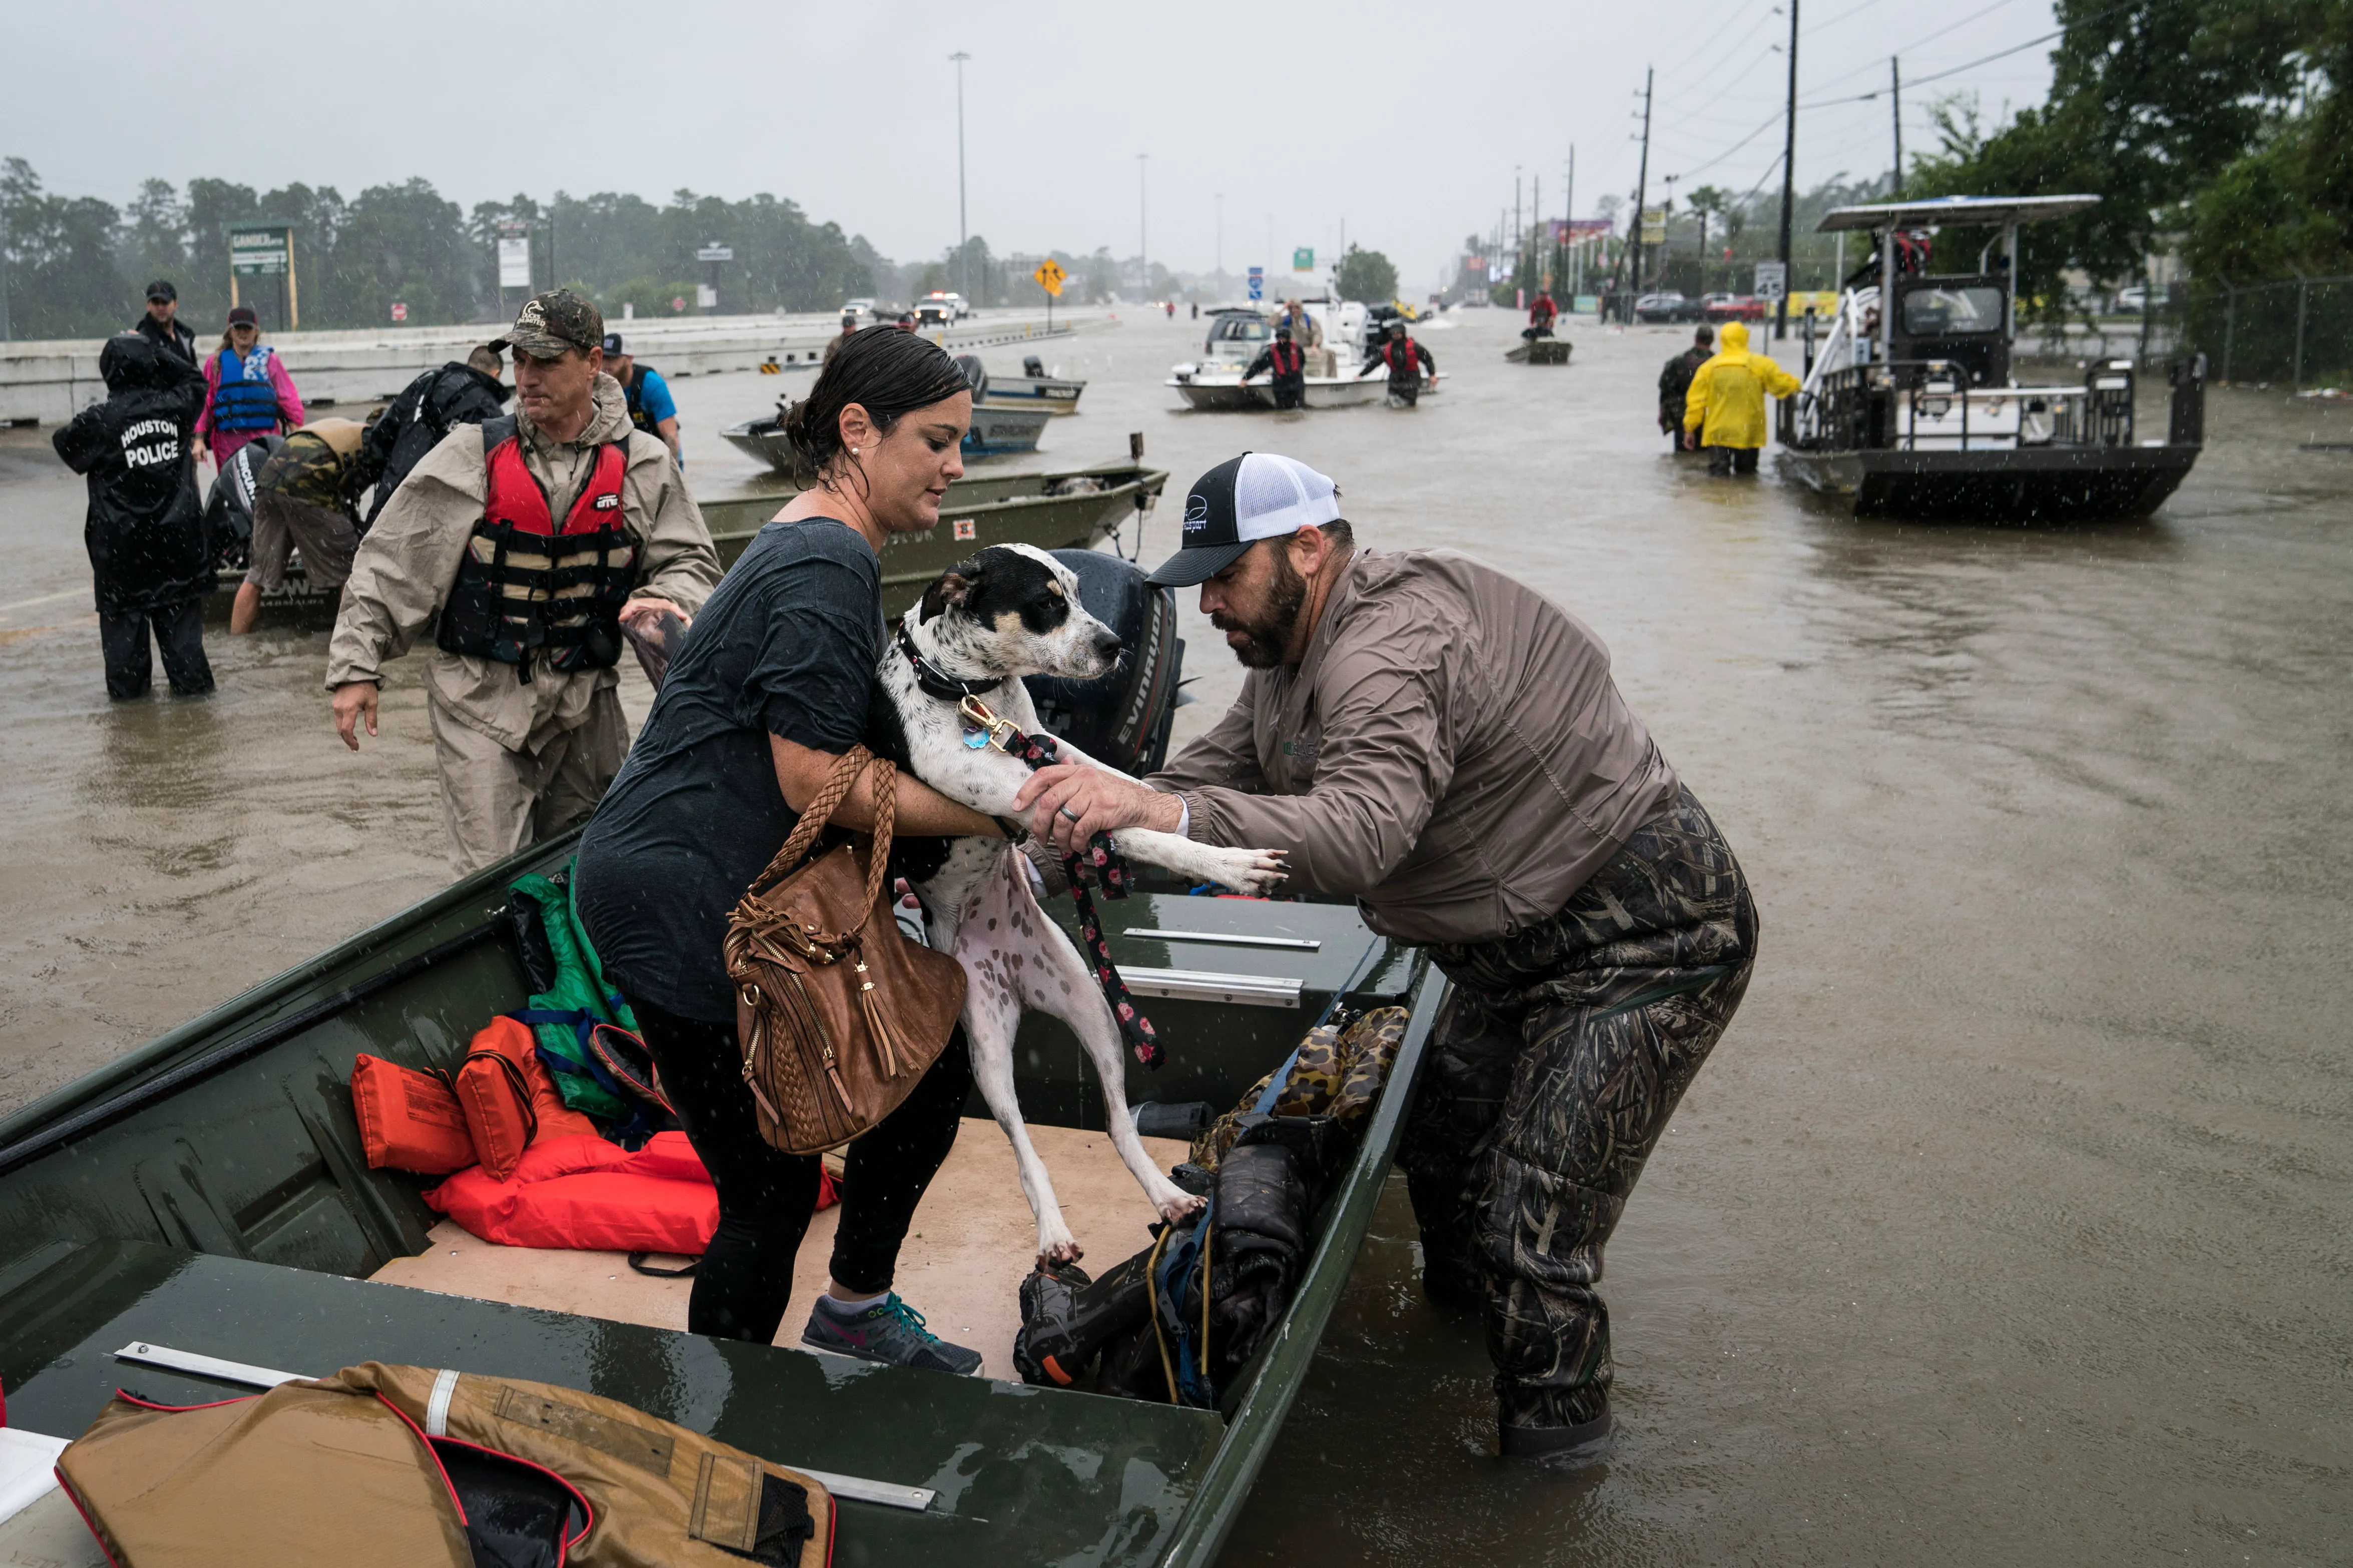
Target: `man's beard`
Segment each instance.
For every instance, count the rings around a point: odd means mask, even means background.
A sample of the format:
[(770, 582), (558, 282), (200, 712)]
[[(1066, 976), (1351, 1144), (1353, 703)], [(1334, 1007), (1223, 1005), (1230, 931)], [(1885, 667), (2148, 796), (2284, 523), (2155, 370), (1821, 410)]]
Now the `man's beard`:
[(1271, 668), (1280, 664), (1306, 597), (1307, 583), (1290, 563), (1287, 551), (1279, 546), (1271, 553), (1275, 572), (1263, 613), (1247, 619), (1222, 612), (1211, 615), (1212, 625), (1222, 633), (1241, 632), (1245, 640), (1230, 646), (1241, 665), (1250, 668)]

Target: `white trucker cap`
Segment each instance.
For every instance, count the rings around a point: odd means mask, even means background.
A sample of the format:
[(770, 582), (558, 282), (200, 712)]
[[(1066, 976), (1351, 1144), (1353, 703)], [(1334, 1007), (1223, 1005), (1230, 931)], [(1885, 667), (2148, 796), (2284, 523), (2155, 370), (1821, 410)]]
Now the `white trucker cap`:
[(1198, 479), (1187, 495), (1179, 550), (1153, 573), (1148, 580), (1155, 586), (1182, 587), (1198, 584), (1235, 563), (1254, 542), (1336, 521), (1340, 515), (1335, 481), (1303, 463), (1282, 455), (1248, 452), (1213, 467)]

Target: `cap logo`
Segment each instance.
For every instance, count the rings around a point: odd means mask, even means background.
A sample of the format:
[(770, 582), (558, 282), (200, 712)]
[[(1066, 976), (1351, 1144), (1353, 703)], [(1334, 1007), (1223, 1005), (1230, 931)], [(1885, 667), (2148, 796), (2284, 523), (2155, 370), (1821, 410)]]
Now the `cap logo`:
[(1183, 521), (1183, 530), (1187, 533), (1206, 530), (1209, 524), (1208, 502), (1206, 497), (1198, 493), (1188, 495), (1187, 509)]

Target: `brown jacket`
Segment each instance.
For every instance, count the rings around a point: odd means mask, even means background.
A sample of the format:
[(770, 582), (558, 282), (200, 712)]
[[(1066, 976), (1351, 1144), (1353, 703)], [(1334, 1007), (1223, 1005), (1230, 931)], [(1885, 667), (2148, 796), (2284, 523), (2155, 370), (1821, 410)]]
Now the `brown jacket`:
[(1147, 782), (1183, 795), (1196, 841), (1287, 851), (1291, 890), (1354, 895), (1374, 930), (1410, 942), (1493, 940), (1554, 912), (1678, 791), (1676, 776), (1614, 687), (1605, 647), (1584, 624), (1499, 571), (1455, 552), (1357, 552), (1342, 568), (1300, 665), (1250, 671), (1229, 714)]
[[(359, 548), (330, 644), (327, 689), (355, 680), (383, 681), (383, 665), (406, 652), (453, 587), (467, 542), (486, 505), (487, 478), (480, 425), (457, 427), (419, 461), (381, 511)], [(596, 381), (596, 412), (576, 439), (551, 442), (520, 409), (515, 417), (527, 468), (547, 491), (553, 515), (563, 518), (593, 470), (596, 448), (608, 440), (627, 439), (623, 516), (644, 542), (635, 594), (667, 598), (691, 617), (717, 583), (722, 572), (709, 533), (665, 443), (629, 426), (625, 393), (610, 376)], [(534, 668), (531, 681), (521, 681), (515, 667), (434, 648), (423, 674), (430, 698), (455, 719), (512, 751), (532, 750), (586, 721), (595, 692), (618, 684), (613, 668), (578, 670), (568, 675)]]

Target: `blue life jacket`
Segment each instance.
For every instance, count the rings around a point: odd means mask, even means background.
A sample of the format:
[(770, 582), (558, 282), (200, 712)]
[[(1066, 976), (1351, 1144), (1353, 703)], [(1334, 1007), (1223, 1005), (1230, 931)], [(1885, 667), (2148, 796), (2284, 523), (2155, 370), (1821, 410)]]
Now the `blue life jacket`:
[(225, 431), (279, 430), (283, 421), (276, 388), (266, 372), (258, 379), (248, 379), (242, 356), (226, 348), (217, 354), (219, 374), (211, 408), (211, 425), (216, 429)]

